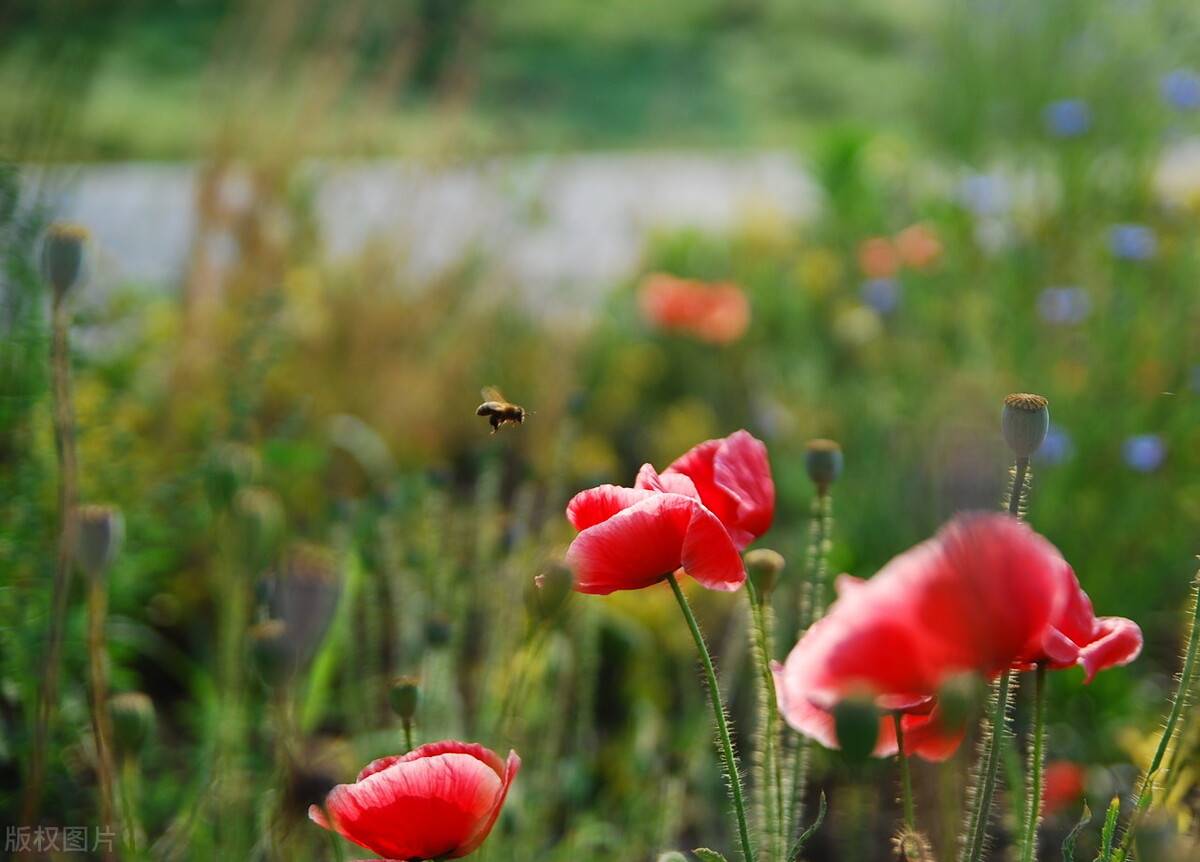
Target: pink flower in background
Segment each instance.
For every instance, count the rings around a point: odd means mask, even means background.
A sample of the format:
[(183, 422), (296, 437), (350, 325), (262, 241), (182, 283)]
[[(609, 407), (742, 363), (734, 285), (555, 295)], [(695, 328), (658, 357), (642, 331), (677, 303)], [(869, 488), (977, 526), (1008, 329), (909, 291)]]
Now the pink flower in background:
[(505, 763), (492, 751), (480, 745), (449, 740), (421, 746), (404, 755), (381, 758), (365, 766), (353, 784), (337, 785), (326, 797), (324, 809), (315, 805), (309, 809), (309, 819), (390, 860), (426, 860), (459, 858), (475, 851), (488, 836), (499, 814), (511, 784), (520, 768), (520, 758), (512, 751)]
[(938, 235), (932, 227), (924, 223), (916, 223), (900, 231), (895, 238), (895, 246), (904, 265), (919, 270), (927, 269), (937, 263), (943, 252), (943, 247)]
[(684, 333), (704, 342), (720, 345), (730, 344), (740, 339), (748, 329), (750, 318), (750, 305), (743, 289), (732, 282), (710, 283), (697, 280), (684, 279), (664, 273), (656, 273), (644, 277), (639, 290), (639, 304), (644, 318), (660, 329)]
[(875, 236), (863, 240), (859, 245), (857, 255), (860, 268), (869, 279), (879, 279), (890, 278), (897, 274), (902, 263), (896, 247), (887, 237)]

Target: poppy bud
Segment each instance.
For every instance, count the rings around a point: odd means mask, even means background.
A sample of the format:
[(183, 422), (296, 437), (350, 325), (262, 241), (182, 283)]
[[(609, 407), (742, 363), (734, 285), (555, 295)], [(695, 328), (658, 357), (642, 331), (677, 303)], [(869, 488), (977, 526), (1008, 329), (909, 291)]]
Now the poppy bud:
[(938, 692), (938, 702), (942, 724), (947, 730), (958, 731), (973, 722), (981, 704), (983, 692), (980, 678), (976, 674), (965, 673), (952, 676), (943, 683)]
[(413, 677), (398, 677), (392, 682), (389, 692), (389, 702), (396, 715), (407, 725), (411, 723), (416, 713), (420, 700), (419, 681)]
[(296, 668), (306, 663), (315, 653), (324, 638), (330, 624), (341, 593), (340, 572), (336, 556), (330, 550), (315, 545), (299, 543), (290, 549), (274, 569), (263, 576), (260, 585), (270, 617), (283, 622), (282, 643), (286, 659)]
[(233, 509), (237, 516), (242, 549), (255, 569), (267, 563), (275, 556), (284, 535), (284, 518), (283, 509), (278, 497), (273, 491), (259, 487), (245, 487), (238, 490), (233, 499)]
[(744, 561), (748, 576), (758, 592), (764, 599), (771, 594), (785, 565), (785, 559), (777, 552), (770, 549), (754, 549), (745, 554)]
[(825, 439), (814, 439), (807, 443), (805, 464), (808, 475), (820, 492), (824, 492), (828, 486), (838, 479), (843, 469), (843, 454), (840, 446), (836, 441)]
[(88, 237), (88, 231), (81, 226), (67, 223), (55, 223), (49, 227), (43, 241), (41, 259), (42, 277), (53, 289), (57, 301), (61, 301), (80, 281), (82, 273), (85, 247)]
[(138, 755), (153, 732), (156, 721), (153, 703), (147, 695), (141, 692), (126, 692), (111, 696), (108, 704), (115, 748), (120, 757), (134, 757)]
[(261, 467), (259, 456), (254, 449), (244, 444), (236, 443), (226, 443), (216, 448), (209, 458), (205, 476), (206, 488), (210, 501), (214, 507), (223, 508), (228, 506), (239, 488), (253, 483), (258, 477)]
[(77, 558), (82, 569), (91, 577), (98, 577), (104, 574), (118, 554), (123, 540), (124, 528), (122, 515), (116, 507), (101, 505), (85, 505), (76, 508), (77, 534)]
[(574, 579), (572, 571), (566, 566), (560, 563), (552, 563), (532, 579), (527, 593), (527, 597), (530, 613), (543, 621), (547, 621), (555, 617), (569, 599), (573, 591)]
[(1006, 396), (1002, 413), (1002, 431), (1005, 441), (1018, 458), (1028, 458), (1040, 447), (1046, 436), (1049, 426), (1048, 400), (1042, 396), (1025, 393), (1017, 393)]
[(878, 739), (880, 720), (880, 714), (870, 698), (856, 697), (843, 700), (834, 707), (833, 713), (838, 744), (848, 760), (855, 763), (864, 761), (870, 757), (875, 748)]
[(453, 634), (450, 622), (444, 615), (434, 614), (427, 619), (425, 627), (425, 638), (428, 645), (433, 648), (441, 648), (450, 644)]

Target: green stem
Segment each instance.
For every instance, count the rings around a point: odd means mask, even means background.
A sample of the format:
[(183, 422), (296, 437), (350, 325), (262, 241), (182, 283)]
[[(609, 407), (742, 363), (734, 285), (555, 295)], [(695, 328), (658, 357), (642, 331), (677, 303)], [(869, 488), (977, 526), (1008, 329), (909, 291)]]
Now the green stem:
[(24, 792), (21, 823), (33, 825), (38, 821), (46, 767), (46, 751), (58, 701), (57, 691), (65, 624), (75, 552), (75, 510), (78, 494), (78, 471), (75, 441), (75, 419), (71, 394), (69, 343), (70, 314), (63, 296), (55, 292), (52, 313), (52, 340), (51, 357), (54, 437), (58, 468), (58, 515), (60, 529), (56, 564), (52, 590), (52, 604), (47, 647), (35, 720), (29, 773)]
[(993, 710), (990, 716), (990, 730), (983, 753), (975, 804), (970, 816), (961, 862), (979, 862), (982, 858), (994, 791), (996, 786), (1004, 728), (1006, 723), (1010, 697), (1012, 670), (1005, 670), (995, 683)]
[(406, 753), (413, 751), (414, 749), (412, 733), (412, 722), (406, 719), (403, 723), (403, 730), (406, 748)]
[(670, 573), (666, 578), (672, 589), (694, 639), (705, 673), (722, 757), (728, 781), (731, 800), (735, 811), (743, 857), (748, 862), (754, 862), (754, 855), (750, 838), (741, 781), (726, 717), (711, 657), (698, 624), (674, 574)]
[[(802, 589), (802, 597), (800, 609), (800, 635), (824, 614), (826, 584), (828, 568), (827, 557), (829, 538), (832, 532), (832, 510), (831, 497), (827, 490), (819, 489), (813, 501), (810, 525), (809, 545), (806, 557), (806, 575)], [(795, 813), (795, 833), (800, 831), (804, 817), (804, 797), (811, 760), (811, 742), (808, 736), (800, 735), (791, 759), (790, 807)]]
[(901, 786), (905, 823), (909, 831), (916, 832), (915, 808), (912, 789), (909, 759), (904, 747), (904, 735), (902, 721), (902, 714), (898, 711), (894, 711), (893, 716), (897, 745), (897, 755), (901, 778)]
[(1026, 820), (1025, 831), (1021, 858), (1022, 862), (1034, 862), (1037, 846), (1037, 837), (1041, 816), (1044, 769), (1045, 718), (1046, 704), (1046, 664), (1038, 663), (1035, 673), (1035, 700), (1031, 747), (1029, 759), (1027, 785)]
[(1007, 508), (1008, 513), (1018, 518), (1022, 517), (1026, 479), (1028, 475), (1029, 457), (1022, 457), (1016, 459), (1011, 490), (1009, 495)]
[(1176, 731), (1196, 669), (1197, 655), (1200, 650), (1200, 572), (1196, 573), (1192, 587), (1192, 613), (1184, 661), (1168, 718), (1151, 764), (1143, 775), (1134, 801), (1135, 805), (1118, 850), (1114, 855), (1114, 862), (1123, 862), (1132, 847), (1134, 836), (1144, 814), (1151, 806), (1153, 795), (1154, 780)]
[[(100, 807), (100, 822), (104, 828), (111, 829), (115, 826), (113, 801), (114, 787), (112, 751), (110, 743), (112, 736), (107, 713), (108, 694), (106, 662), (107, 658), (104, 634), (107, 602), (107, 596), (104, 578), (101, 573), (92, 573), (90, 577), (87, 603), (88, 619), (88, 638), (89, 680), (91, 692), (91, 715), (96, 753), (96, 765)], [(102, 854), (104, 859), (114, 858), (110, 849)]]
[(758, 824), (763, 851), (768, 859), (774, 859), (786, 833), (783, 806), (782, 771), (779, 754), (781, 739), (779, 713), (773, 675), (770, 668), (771, 638), (768, 617), (770, 609), (765, 597), (757, 589), (751, 580), (747, 579), (746, 587), (753, 626), (753, 644), (759, 666), (759, 706), (760, 734), (758, 754), (761, 759), (755, 789), (759, 802)]

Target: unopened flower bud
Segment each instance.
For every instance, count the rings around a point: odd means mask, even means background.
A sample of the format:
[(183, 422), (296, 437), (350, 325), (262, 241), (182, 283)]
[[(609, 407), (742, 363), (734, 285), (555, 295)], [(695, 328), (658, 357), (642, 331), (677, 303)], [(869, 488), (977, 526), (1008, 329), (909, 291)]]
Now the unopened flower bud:
[(543, 621), (552, 620), (564, 606), (571, 596), (574, 584), (574, 576), (570, 568), (560, 563), (552, 563), (531, 580), (527, 593), (527, 598), (530, 614)]
[(84, 254), (88, 236), (87, 230), (81, 226), (67, 223), (55, 223), (50, 226), (43, 240), (41, 262), (42, 278), (52, 287), (57, 301), (61, 301), (80, 281), (83, 270)]
[(412, 722), (418, 708), (420, 696), (418, 679), (411, 677), (399, 677), (392, 682), (389, 692), (389, 702), (394, 712), (406, 725)]
[(440, 648), (450, 645), (453, 633), (450, 621), (442, 614), (434, 614), (427, 619), (425, 626), (425, 638), (428, 645), (433, 648)]
[(215, 507), (224, 508), (229, 506), (239, 488), (252, 484), (257, 480), (261, 467), (259, 456), (253, 448), (244, 444), (236, 443), (225, 443), (214, 450), (209, 458), (206, 471), (206, 488), (210, 501)]
[(284, 517), (283, 508), (277, 495), (271, 490), (259, 487), (243, 487), (237, 491), (233, 499), (233, 509), (236, 515), (242, 545), (241, 549), (248, 557), (247, 561), (256, 569), (270, 562), (278, 550), (284, 535)]
[(77, 542), (76, 553), (81, 568), (91, 577), (98, 577), (104, 574), (120, 552), (124, 534), (124, 524), (120, 509), (105, 505), (83, 505), (76, 509)]
[(127, 692), (113, 695), (109, 700), (108, 705), (113, 734), (113, 740), (117, 754), (122, 757), (134, 757), (138, 755), (153, 732), (156, 721), (154, 706), (150, 698), (142, 692)]
[(951, 677), (942, 684), (938, 692), (938, 702), (942, 725), (948, 732), (955, 732), (973, 723), (981, 707), (984, 694), (984, 690), (981, 678), (972, 673), (963, 673)]
[(661, 853), (658, 855), (656, 862), (687, 862), (687, 857), (681, 852), (672, 850)]
[(1004, 400), (1002, 415), (1002, 432), (1005, 440), (1010, 448), (1018, 458), (1028, 458), (1041, 446), (1047, 434), (1049, 426), (1048, 400), (1040, 395), (1024, 393), (1009, 394)]
[(811, 480), (822, 493), (840, 477), (843, 467), (843, 455), (840, 445), (835, 441), (827, 439), (813, 439), (807, 444), (805, 463), (807, 472)]
[(876, 746), (879, 732), (880, 714), (873, 701), (866, 697), (852, 697), (839, 702), (833, 709), (835, 728), (838, 743), (845, 757), (852, 762), (863, 762), (870, 757)]
[(780, 575), (785, 565), (785, 559), (777, 552), (770, 549), (753, 549), (746, 554), (744, 560), (747, 573), (759, 594), (764, 598), (769, 597), (778, 582)]

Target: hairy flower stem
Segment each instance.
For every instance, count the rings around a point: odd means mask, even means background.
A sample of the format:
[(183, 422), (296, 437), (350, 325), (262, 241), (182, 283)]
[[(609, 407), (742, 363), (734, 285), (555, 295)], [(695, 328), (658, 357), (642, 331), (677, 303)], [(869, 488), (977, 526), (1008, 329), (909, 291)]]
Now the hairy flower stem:
[(1029, 457), (1018, 457), (1012, 472), (1013, 479), (1007, 502), (1007, 510), (1009, 514), (1022, 519), (1027, 496), (1029, 473)]
[(771, 646), (770, 606), (751, 580), (747, 579), (746, 586), (752, 623), (753, 648), (759, 668), (759, 728), (755, 775), (756, 823), (766, 859), (775, 859), (781, 851), (786, 829), (785, 813), (783, 807), (782, 769), (780, 762), (781, 727), (773, 675), (770, 668)]
[(63, 634), (74, 561), (76, 524), (73, 515), (78, 495), (78, 471), (75, 443), (75, 419), (71, 396), (69, 360), (69, 315), (64, 296), (56, 291), (53, 302), (51, 360), (53, 383), (54, 436), (58, 467), (58, 512), (60, 528), (56, 567), (52, 590), (52, 605), (46, 656), (42, 674), (42, 682), (35, 720), (29, 772), (22, 808), (22, 822), (33, 826), (38, 818), (45, 775), (46, 749), (57, 702), (57, 687)]
[(916, 826), (915, 807), (912, 788), (909, 759), (904, 746), (904, 736), (901, 713), (897, 710), (893, 715), (897, 746), (897, 758), (900, 770), (902, 799), (906, 826), (909, 832), (916, 832)]
[[(799, 611), (799, 636), (824, 615), (828, 574), (827, 558), (833, 524), (832, 500), (827, 488), (819, 488), (812, 505), (804, 582), (801, 588), (801, 599)], [(787, 795), (790, 810), (796, 813), (793, 832), (800, 833), (804, 816), (804, 797), (811, 760), (811, 744), (809, 737), (800, 735), (792, 754), (790, 766), (790, 791)]]
[(694, 639), (704, 670), (709, 690), (709, 699), (712, 706), (721, 756), (737, 821), (740, 844), (745, 862), (754, 862), (754, 854), (750, 838), (742, 787), (733, 745), (712, 659), (698, 624), (674, 574), (670, 573), (666, 578), (672, 589)]
[(979, 862), (983, 858), (987, 829), (999, 768), (1001, 752), (1003, 746), (1002, 739), (1005, 730), (1011, 695), (1012, 670), (1005, 670), (994, 684), (992, 713), (990, 714), (985, 746), (982, 754), (974, 807), (970, 815), (960, 862)]
[(1142, 777), (1134, 802), (1134, 808), (1118, 848), (1112, 857), (1114, 862), (1124, 862), (1132, 848), (1135, 836), (1142, 819), (1151, 806), (1157, 773), (1176, 732), (1196, 671), (1197, 655), (1200, 650), (1200, 570), (1193, 579), (1191, 594), (1191, 617), (1183, 664), (1169, 714), (1152, 761)]
[(1035, 693), (1034, 716), (1027, 777), (1026, 820), (1021, 854), (1021, 862), (1034, 862), (1036, 856), (1038, 831), (1041, 819), (1042, 797), (1044, 774), (1045, 714), (1046, 706), (1046, 664), (1039, 662), (1035, 672)]

